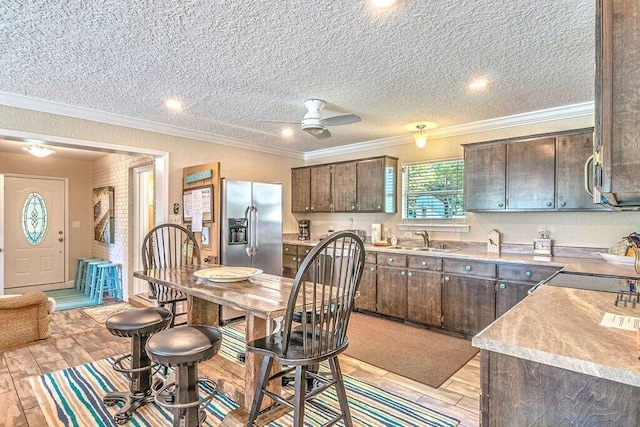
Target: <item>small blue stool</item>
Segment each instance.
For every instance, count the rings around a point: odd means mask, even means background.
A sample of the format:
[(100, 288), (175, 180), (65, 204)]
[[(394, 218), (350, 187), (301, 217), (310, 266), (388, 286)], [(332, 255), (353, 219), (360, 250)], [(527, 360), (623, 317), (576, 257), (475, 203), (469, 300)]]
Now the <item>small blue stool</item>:
[(111, 262), (107, 260), (93, 260), (88, 262), (85, 268), (85, 274), (84, 293), (91, 298), (94, 299), (97, 284), (98, 280), (98, 271), (97, 266), (103, 264)]
[(75, 289), (80, 290), (78, 291), (84, 292), (85, 284), (85, 272), (88, 262), (100, 260), (101, 259), (90, 257), (82, 257), (77, 259), (78, 263), (77, 266), (76, 273), (74, 281), (74, 285)]
[(109, 295), (114, 297), (117, 299), (122, 300), (122, 288), (121, 265), (114, 263), (104, 263), (96, 265), (97, 271), (97, 283), (95, 287), (95, 291), (92, 296), (93, 300), (100, 304), (103, 302), (103, 298), (104, 292), (109, 292)]

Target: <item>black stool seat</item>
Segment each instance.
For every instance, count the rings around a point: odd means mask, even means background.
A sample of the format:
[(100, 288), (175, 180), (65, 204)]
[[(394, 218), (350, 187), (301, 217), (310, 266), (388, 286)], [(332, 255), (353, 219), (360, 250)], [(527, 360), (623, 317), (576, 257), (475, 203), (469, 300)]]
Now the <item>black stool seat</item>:
[(114, 314), (107, 319), (105, 323), (106, 328), (114, 335), (122, 337), (149, 336), (167, 327), (171, 321), (172, 316), (171, 312), (163, 308), (148, 307), (150, 308), (144, 308), (132, 310), (127, 310)]
[[(214, 356), (220, 348), (222, 341), (222, 334), (217, 328), (208, 326), (186, 326), (164, 330), (154, 335), (147, 341), (146, 351), (151, 360), (166, 366), (176, 367), (174, 372), (175, 381), (166, 383), (156, 394), (155, 402), (159, 405), (173, 410), (173, 425), (184, 427), (200, 426), (204, 421), (207, 415), (202, 408), (217, 394), (217, 386), (214, 381), (207, 378), (198, 378), (197, 364)], [(198, 385), (202, 383), (208, 385), (213, 391), (203, 398), (199, 397)], [(173, 394), (173, 403), (169, 403), (158, 397), (167, 393)]]
[(209, 359), (215, 355), (220, 348), (222, 340), (222, 334), (217, 328), (206, 326), (192, 326), (169, 329), (165, 330), (157, 334), (148, 341), (146, 349), (152, 360), (166, 366), (173, 366), (193, 364)]
[[(114, 419), (117, 424), (123, 424), (127, 423), (135, 411), (140, 407), (155, 400), (154, 394), (162, 385), (162, 381), (158, 379), (152, 383), (151, 362), (145, 350), (145, 346), (150, 336), (168, 327), (173, 319), (172, 313), (164, 308), (150, 308), (126, 310), (110, 316), (105, 323), (106, 328), (115, 336), (131, 338), (131, 352), (116, 359), (113, 363), (114, 370), (124, 373), (129, 378), (129, 392), (115, 391), (107, 393), (102, 400), (108, 406), (123, 402), (123, 407), (114, 415)], [(128, 359), (128, 363), (122, 363)]]

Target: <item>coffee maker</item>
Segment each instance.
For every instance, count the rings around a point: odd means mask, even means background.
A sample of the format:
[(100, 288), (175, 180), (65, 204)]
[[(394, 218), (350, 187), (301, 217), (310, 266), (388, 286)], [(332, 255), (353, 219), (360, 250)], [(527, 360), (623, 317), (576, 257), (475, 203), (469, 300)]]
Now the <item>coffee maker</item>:
[(304, 220), (304, 219), (298, 221), (299, 231), (298, 236), (298, 240), (310, 240), (310, 220)]

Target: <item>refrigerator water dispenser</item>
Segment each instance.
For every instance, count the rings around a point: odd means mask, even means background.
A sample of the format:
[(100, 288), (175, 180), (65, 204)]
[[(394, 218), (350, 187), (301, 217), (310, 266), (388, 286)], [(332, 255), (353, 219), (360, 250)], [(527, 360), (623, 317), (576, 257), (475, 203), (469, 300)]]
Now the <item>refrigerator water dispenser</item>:
[(248, 218), (229, 218), (228, 220), (229, 232), (228, 234), (229, 238), (228, 244), (232, 245), (247, 244), (247, 228)]

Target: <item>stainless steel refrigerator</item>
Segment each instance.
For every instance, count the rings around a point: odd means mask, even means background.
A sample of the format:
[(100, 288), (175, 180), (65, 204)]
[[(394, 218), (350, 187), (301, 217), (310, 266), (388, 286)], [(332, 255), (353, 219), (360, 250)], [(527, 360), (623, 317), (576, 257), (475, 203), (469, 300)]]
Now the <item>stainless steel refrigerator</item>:
[[(257, 268), (266, 273), (277, 275), (282, 275), (282, 222), (283, 218), (282, 203), (282, 184), (229, 180), (224, 178), (221, 181), (221, 264), (227, 266), (244, 266)], [(220, 320), (224, 322), (244, 315), (243, 313), (228, 307), (221, 307)]]

